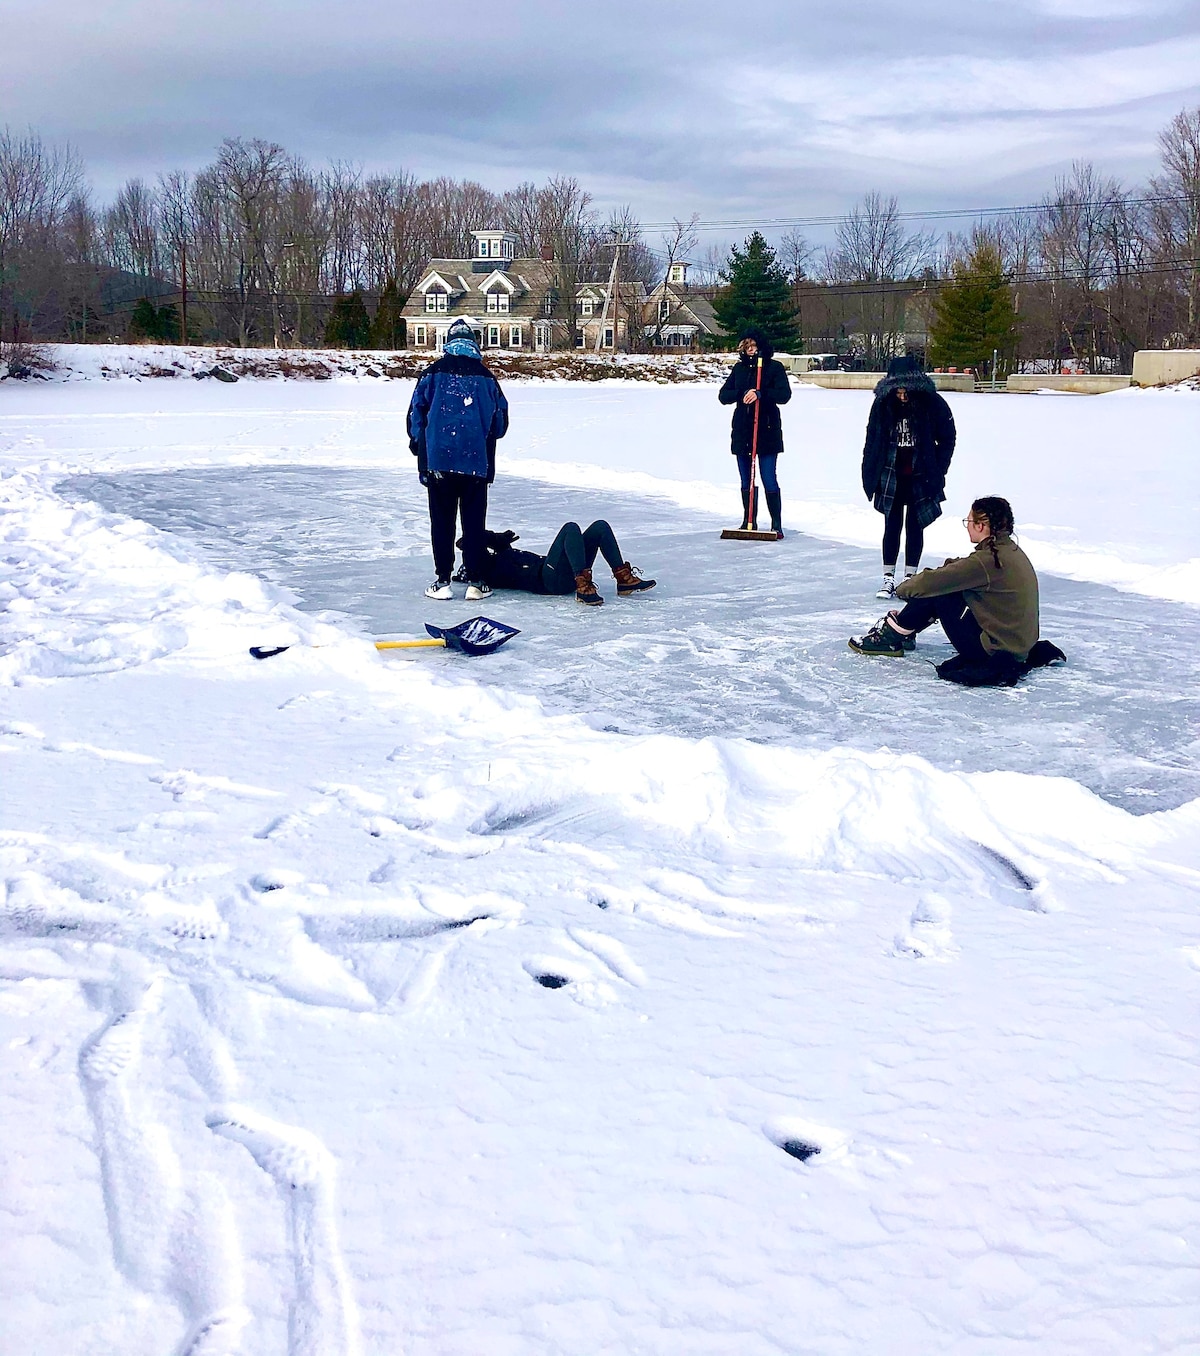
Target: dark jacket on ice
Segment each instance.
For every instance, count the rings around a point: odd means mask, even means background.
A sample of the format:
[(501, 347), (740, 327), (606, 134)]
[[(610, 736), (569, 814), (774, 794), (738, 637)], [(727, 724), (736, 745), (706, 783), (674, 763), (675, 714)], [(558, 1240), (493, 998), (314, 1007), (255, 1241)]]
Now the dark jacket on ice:
[(896, 596), (905, 600), (960, 593), (981, 629), (980, 643), (989, 657), (1001, 651), (1019, 661), (1025, 661), (1040, 636), (1038, 580), (1030, 560), (1008, 534), (998, 534), (978, 544), (968, 557), (947, 560), (942, 567), (924, 570), (896, 585)]
[(449, 354), (432, 363), (418, 381), (409, 406), (407, 422), (410, 449), (417, 457), (421, 484), (428, 484), (428, 478), (449, 472), (484, 478), (489, 485), (494, 481), (496, 444), (508, 429), (508, 406), (499, 383), (477, 355)]
[(515, 535), (511, 531), (500, 533), (486, 531), (483, 538), (485, 549), (483, 578), (494, 589), (516, 590), (539, 594), (547, 593), (543, 579), (543, 567), (547, 557), (532, 552), (514, 549), (512, 543)]
[[(945, 495), (945, 481), (955, 446), (956, 431), (951, 410), (928, 375), (910, 358), (897, 358), (890, 363), (887, 376), (877, 384), (867, 426), (862, 465), (862, 482), (865, 494), (885, 516), (893, 507), (898, 481), (905, 468), (898, 463), (897, 426), (902, 417), (909, 421), (913, 446), (899, 454), (911, 458), (911, 486), (910, 511), (923, 528), (939, 518)], [(908, 402), (902, 405), (895, 393), (902, 386), (908, 390)]]
[(790, 400), (792, 391), (786, 370), (773, 356), (774, 349), (770, 342), (759, 334), (751, 332), (745, 338), (754, 338), (758, 346), (758, 358), (751, 359), (742, 354), (719, 392), (719, 403), (735, 406), (732, 421), (731, 450), (733, 454), (750, 455), (752, 448), (755, 404), (745, 405), (741, 401), (747, 391), (755, 389), (757, 361), (762, 358), (762, 372), (757, 405), (759, 409), (757, 447), (758, 456), (774, 455), (783, 452), (782, 420), (779, 407)]

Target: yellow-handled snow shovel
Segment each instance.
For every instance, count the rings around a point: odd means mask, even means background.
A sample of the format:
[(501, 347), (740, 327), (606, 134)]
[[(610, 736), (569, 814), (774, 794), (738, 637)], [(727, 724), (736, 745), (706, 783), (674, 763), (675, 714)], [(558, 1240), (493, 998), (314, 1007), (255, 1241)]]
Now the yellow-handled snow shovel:
[[(509, 640), (520, 633), (518, 629), (478, 615), (454, 627), (442, 628), (426, 623), (430, 639), (404, 640), (378, 640), (374, 642), (376, 650), (420, 648), (448, 648), (472, 656), (492, 653)], [(292, 646), (278, 646), (274, 647), (252, 646), (248, 652), (256, 659), (266, 659), (285, 652)]]

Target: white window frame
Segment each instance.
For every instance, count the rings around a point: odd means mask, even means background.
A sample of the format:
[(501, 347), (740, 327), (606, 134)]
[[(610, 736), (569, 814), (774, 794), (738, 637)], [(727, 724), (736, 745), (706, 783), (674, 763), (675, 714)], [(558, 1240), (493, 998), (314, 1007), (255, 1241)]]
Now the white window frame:
[(489, 325), (487, 328), (487, 347), (492, 348), (496, 348), (500, 347), (500, 325)]
[(423, 324), (415, 324), (413, 327), (413, 338), (414, 346), (423, 347), (426, 345), (426, 326)]
[(591, 317), (594, 313), (594, 299), (589, 296), (581, 298), (581, 314), (586, 317)]
[(578, 329), (576, 336), (576, 348), (582, 349), (586, 348), (586, 336), (583, 329)]
[(495, 291), (489, 291), (486, 295), (486, 311), (493, 314), (499, 310), (499, 297)]
[(508, 293), (504, 291), (500, 291), (496, 294), (497, 298), (497, 308), (500, 313), (508, 313), (510, 309), (510, 298)]
[(520, 325), (511, 325), (509, 328), (509, 347), (514, 348), (522, 347), (523, 342), (522, 329)]
[(425, 312), (432, 313), (436, 311), (436, 293), (431, 290), (425, 293)]
[(534, 326), (535, 346), (538, 350), (547, 351), (552, 347), (552, 326), (545, 324), (538, 324)]
[(490, 251), (491, 243), (490, 239), (482, 236), (479, 240), (479, 253), (478, 257), (486, 259), (491, 257)]

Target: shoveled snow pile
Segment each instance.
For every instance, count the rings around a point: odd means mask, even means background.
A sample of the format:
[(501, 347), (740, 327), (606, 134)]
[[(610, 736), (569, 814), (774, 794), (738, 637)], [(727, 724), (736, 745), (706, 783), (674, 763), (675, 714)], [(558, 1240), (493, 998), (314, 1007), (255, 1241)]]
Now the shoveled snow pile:
[[(561, 462), (581, 467), (637, 556), (675, 561), (653, 594), (581, 610), (570, 599), (519, 599), (522, 634), (494, 658), (378, 655), (365, 633), (392, 588), (415, 594), (425, 550), (418, 501), (400, 494), (389, 528), (370, 500), (388, 456), (412, 477), (398, 436), (406, 389), (208, 383), (5, 389), (0, 407), (0, 1116), (4, 1119), (0, 1348), (14, 1351), (349, 1354), (1186, 1351), (1198, 1324), (1195, 1008), (1200, 983), (1200, 799), (1175, 795), (1174, 808), (1138, 816), (1073, 779), (1008, 770), (1006, 741), (1088, 746), (1107, 758), (1089, 715), (1037, 717), (1039, 676), (1013, 693), (953, 693), (906, 660), (885, 670), (847, 654), (844, 610), (869, 614), (874, 557), (794, 533), (765, 567), (753, 547), (722, 546), (704, 504), (687, 504), (728, 472), (720, 415), (702, 426), (686, 390), (521, 387), (496, 501), (544, 529), (574, 511)], [(1155, 478), (1110, 509), (1111, 483), (1087, 475), (1129, 429), (1120, 399), (990, 404), (1039, 411), (1045, 424), (999, 425), (1009, 478), (1070, 511), (1046, 517), (1041, 539), (1074, 543), (1077, 523), (1110, 572), (1128, 538), (1150, 533)], [(804, 696), (830, 708), (825, 736), (693, 734), (670, 719), (654, 669), (670, 669), (681, 707), (725, 665), (758, 661), (743, 620), (768, 617), (787, 645), (788, 571), (811, 586)], [(823, 393), (788, 411), (792, 483), (829, 536), (858, 521), (851, 490), (834, 495), (851, 419)], [(1200, 652), (1200, 612), (1147, 594), (1123, 601), (1172, 640), (1145, 757), (1160, 737), (1183, 770), (1198, 748), (1186, 656)], [(928, 754), (854, 745), (837, 734), (850, 692), (885, 684), (928, 722)], [(1196, 472), (1173, 412), (1186, 402), (1134, 395), (1146, 442), (1177, 495)], [(568, 701), (535, 651), (540, 626), (597, 671), (621, 667), (623, 716), (589, 695), (580, 661)], [(1088, 648), (1099, 583), (1065, 592), (1053, 613), (1082, 676), (1095, 679), (1107, 647)], [(671, 610), (691, 586), (686, 560), (713, 597), (702, 624), (688, 633)], [(302, 522), (271, 510), (269, 472), (295, 477)], [(1040, 428), (1060, 457), (1041, 477), (1016, 454)], [(939, 721), (951, 742), (972, 722), (976, 755), (939, 766)], [(1166, 529), (1153, 568), (1186, 566), (1191, 538)], [(462, 620), (463, 604), (430, 606), (428, 620)], [(483, 608), (501, 620), (519, 615), (500, 594)], [(291, 643), (261, 664), (246, 648)]]

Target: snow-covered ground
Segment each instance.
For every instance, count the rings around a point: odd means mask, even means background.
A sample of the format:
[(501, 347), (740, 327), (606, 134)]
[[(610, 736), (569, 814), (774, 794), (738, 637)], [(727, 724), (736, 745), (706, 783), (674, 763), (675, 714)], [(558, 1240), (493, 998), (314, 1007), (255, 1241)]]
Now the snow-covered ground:
[[(426, 602), (426, 524), (402, 430), (406, 382), (91, 382), (0, 388), (0, 1115), (2, 1123), (0, 1350), (77, 1353), (779, 1353), (1173, 1352), (1195, 1350), (1200, 862), (1197, 394), (952, 398), (961, 444), (929, 557), (963, 549), (958, 521), (975, 493), (1008, 493), (1044, 584), (1044, 628), (1072, 661), (1009, 692), (959, 692), (921, 663), (858, 660), (845, 636), (873, 617), (878, 521), (855, 486), (867, 395), (799, 389), (786, 414), (785, 503), (794, 534), (777, 546), (719, 543), (732, 494), (725, 419), (710, 386), (516, 384), (491, 518), (542, 548), (564, 517), (609, 516), (633, 560), (661, 582), (644, 597), (585, 611), (568, 599), (494, 597), (482, 609)], [(523, 630), (495, 657), (377, 653), (367, 638), (481, 610)], [(288, 641), (287, 654), (255, 664), (247, 645)]]

